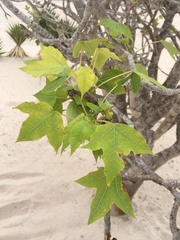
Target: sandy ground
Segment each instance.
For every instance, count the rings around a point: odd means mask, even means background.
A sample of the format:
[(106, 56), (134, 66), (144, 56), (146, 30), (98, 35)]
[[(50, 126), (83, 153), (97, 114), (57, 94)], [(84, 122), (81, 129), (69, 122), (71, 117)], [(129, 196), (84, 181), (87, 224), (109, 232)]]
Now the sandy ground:
[[(85, 150), (77, 151), (71, 158), (68, 151), (61, 156), (55, 153), (45, 138), (35, 142), (28, 142), (16, 143), (16, 141), (22, 121), (28, 116), (13, 108), (22, 102), (27, 101), (35, 101), (33, 95), (43, 87), (43, 80), (32, 78), (18, 69), (23, 66), (23, 60), (2, 56), (0, 59), (0, 240), (78, 240), (83, 239), (90, 240), (98, 240), (103, 239), (103, 218), (90, 225), (87, 224), (90, 203), (95, 190), (85, 188), (73, 182), (86, 174), (91, 170), (96, 170), (97, 166), (90, 152)], [(122, 217), (112, 217), (112, 230), (113, 236), (120, 240), (171, 240), (171, 234), (169, 228), (169, 215), (172, 204), (172, 197), (165, 189), (150, 182), (146, 182), (140, 189), (133, 200), (133, 204), (137, 219), (132, 219), (126, 216)], [(172, 160), (158, 171), (160, 175), (167, 178), (180, 177), (180, 166), (178, 157)], [(4, 42), (4, 50), (9, 51), (13, 46), (12, 42), (5, 33), (8, 23), (5, 19), (1, 10), (0, 17), (2, 24), (0, 26), (0, 36)], [(155, 151), (162, 149), (170, 145), (174, 140), (174, 133), (173, 130), (161, 139), (161, 143), (157, 145)], [(38, 47), (32, 42), (27, 42), (22, 46), (28, 54), (33, 57), (38, 53)], [(11, 22), (17, 21), (13, 16)]]

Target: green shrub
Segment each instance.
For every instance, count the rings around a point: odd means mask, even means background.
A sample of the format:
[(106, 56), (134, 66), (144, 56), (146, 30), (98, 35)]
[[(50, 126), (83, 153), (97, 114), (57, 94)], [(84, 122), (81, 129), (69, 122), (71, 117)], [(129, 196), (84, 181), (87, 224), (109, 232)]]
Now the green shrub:
[[(70, 38), (71, 38), (73, 34), (76, 30), (77, 28), (74, 21), (67, 19), (60, 19), (59, 15), (51, 8), (50, 7), (46, 7), (48, 8), (42, 10), (42, 12), (41, 17), (38, 16), (37, 18), (33, 16), (33, 20), (38, 23), (41, 27), (48, 31), (53, 37), (58, 38), (59, 36), (59, 32), (63, 32), (65, 37), (69, 39)], [(48, 20), (43, 18), (43, 14), (44, 14), (50, 19)], [(54, 23), (53, 19), (56, 19), (61, 24), (57, 23), (59, 24)], [(36, 40), (37, 45), (38, 44), (40, 43), (39, 40)], [(64, 46), (67, 46), (65, 45), (67, 44), (63, 43)], [(52, 18), (52, 22), (51, 20)], [(46, 45), (47, 47), (47, 44)]]
[(8, 56), (14, 57), (12, 56), (18, 57), (22, 57), (27, 56), (27, 55), (21, 46), (25, 41), (27, 38), (27, 34), (25, 34), (25, 32), (20, 28), (19, 24), (10, 24), (9, 27), (10, 28), (6, 31), (7, 33), (10, 37), (15, 43), (16, 45), (8, 54)]

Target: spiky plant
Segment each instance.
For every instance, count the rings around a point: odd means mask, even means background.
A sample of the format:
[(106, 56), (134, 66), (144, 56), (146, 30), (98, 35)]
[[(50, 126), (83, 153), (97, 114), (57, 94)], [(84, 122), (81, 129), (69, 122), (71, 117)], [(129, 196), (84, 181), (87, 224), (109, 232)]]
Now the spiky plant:
[(9, 27), (10, 28), (6, 31), (7, 33), (10, 37), (15, 43), (16, 45), (8, 54), (8, 56), (13, 57), (22, 57), (20, 58), (27, 56), (27, 55), (21, 46), (27, 38), (27, 36), (21, 29), (19, 25), (20, 24), (10, 24)]
[(65, 33), (65, 37), (69, 39), (70, 39), (75, 31), (76, 31), (77, 27), (75, 24), (75, 22), (66, 18), (67, 19), (62, 19), (60, 20), (62, 24), (63, 25), (60, 25), (61, 30)]
[(2, 51), (3, 47), (3, 43), (1, 39), (0, 40), (0, 56), (6, 52), (4, 52)]
[[(75, 22), (66, 18), (67, 19), (61, 19), (59, 15), (55, 12), (53, 8), (49, 7), (47, 7), (42, 10), (41, 16), (38, 15), (38, 13), (36, 19), (34, 13), (34, 21), (38, 23), (41, 27), (48, 31), (50, 34), (56, 38), (58, 38), (59, 34), (58, 32), (60, 29), (62, 33), (63, 31), (66, 38), (71, 38), (74, 32), (76, 31), (77, 27), (75, 24)], [(43, 14), (44, 14), (50, 19), (55, 19), (59, 21), (60, 23), (57, 24), (50, 20), (47, 20), (43, 18)], [(40, 43), (37, 39), (36, 43), (38, 44)], [(65, 43), (61, 43), (65, 46), (67, 45)], [(47, 45), (46, 43), (45, 45)]]

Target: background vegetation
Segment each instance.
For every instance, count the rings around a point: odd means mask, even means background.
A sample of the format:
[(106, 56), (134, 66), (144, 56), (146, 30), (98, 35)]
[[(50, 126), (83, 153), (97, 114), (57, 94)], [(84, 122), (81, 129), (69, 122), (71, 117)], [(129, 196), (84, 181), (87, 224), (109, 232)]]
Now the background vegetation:
[[(156, 142), (168, 131), (173, 127), (175, 128), (175, 135), (176, 140), (167, 148), (160, 151), (155, 155), (142, 155), (132, 154), (121, 156), (125, 163), (125, 167), (121, 173), (123, 184), (131, 199), (138, 189), (145, 180), (150, 180), (161, 185), (171, 192), (174, 202), (170, 216), (170, 227), (172, 234), (174, 240), (180, 239), (180, 232), (176, 222), (177, 214), (180, 203), (180, 192), (179, 194), (180, 181), (176, 175), (174, 179), (164, 179), (157, 175), (155, 171), (160, 167), (171, 159), (180, 155), (180, 91), (179, 87), (180, 71), (179, 43), (180, 37), (179, 31), (173, 22), (175, 17), (180, 13), (180, 1), (172, 0), (133, 1), (129, 0), (119, 1), (101, 1), (85, 0), (64, 1), (58, 3), (51, 1), (40, 1), (40, 2), (24, 0), (28, 6), (26, 15), (20, 12), (11, 0), (0, 0), (1, 4), (19, 17), (23, 23), (20, 28), (27, 34), (47, 46), (53, 46), (61, 52), (65, 58), (72, 62), (72, 69), (77, 70), (79, 62), (81, 66), (94, 66), (96, 77), (101, 80), (104, 75), (110, 69), (110, 78), (117, 77), (115, 70), (125, 73), (132, 72), (131, 76), (125, 75), (130, 78), (122, 84), (124, 91), (118, 92), (113, 89), (115, 85), (114, 81), (103, 89), (103, 95), (99, 95), (97, 92), (89, 93), (89, 89), (81, 94), (90, 103), (98, 106), (98, 101), (105, 97), (108, 102), (112, 106), (111, 110), (113, 114), (112, 118), (108, 119), (106, 114), (102, 113), (104, 122), (109, 121), (113, 123), (122, 123), (134, 127), (146, 140), (149, 146), (152, 151)], [(97, 46), (102, 52), (102, 46), (111, 50), (106, 61), (102, 63), (99, 57), (100, 66), (91, 63)], [(164, 49), (167, 49), (174, 60), (174, 65), (169, 73), (160, 64), (160, 60)], [(62, 13), (68, 18), (72, 20), (77, 27), (73, 27), (69, 34), (67, 34), (69, 25), (57, 17)], [(110, 238), (110, 229), (109, 212), (105, 217), (105, 234), (106, 238)], [(86, 40), (97, 39), (106, 39), (94, 48), (94, 43), (90, 42), (90, 47), (86, 45)], [(69, 98), (74, 99), (75, 95), (79, 96), (79, 89), (74, 89), (76, 92), (68, 91)], [(113, 52), (122, 61), (116, 61), (115, 57), (111, 57)], [(47, 7), (51, 7), (51, 11), (41, 11)], [(164, 75), (163, 80), (159, 77), (160, 70)], [(45, 24), (41, 24), (38, 19), (42, 19)], [(52, 14), (52, 10), (57, 12), (57, 14)], [(120, 24), (124, 24), (129, 27), (127, 28)], [(81, 54), (78, 56), (78, 49)], [(79, 45), (75, 44), (80, 41)], [(158, 84), (162, 83), (163, 87)]]

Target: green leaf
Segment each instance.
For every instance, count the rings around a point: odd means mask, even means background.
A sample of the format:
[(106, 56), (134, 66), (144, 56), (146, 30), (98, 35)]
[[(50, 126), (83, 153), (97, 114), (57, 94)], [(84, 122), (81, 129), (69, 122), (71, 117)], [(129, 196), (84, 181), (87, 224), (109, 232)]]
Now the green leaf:
[(120, 158), (119, 154), (128, 155), (132, 151), (137, 154), (144, 153), (148, 154), (152, 154), (152, 152), (146, 143), (145, 139), (134, 129), (124, 124), (117, 124), (107, 123), (103, 125), (97, 126), (95, 133), (92, 135), (88, 144), (83, 147), (88, 148), (94, 151), (101, 149), (103, 150), (103, 154), (102, 158), (105, 164), (105, 170), (104, 170), (107, 180), (107, 184), (110, 185), (114, 178), (124, 167), (124, 161)]
[(123, 189), (122, 182), (121, 178), (119, 174), (114, 178), (110, 186), (107, 186), (106, 182), (106, 178), (104, 174), (103, 168), (99, 168), (96, 172), (92, 172), (76, 181), (78, 183), (88, 188), (97, 188), (96, 194), (91, 204), (90, 216), (89, 217), (88, 224), (90, 224), (102, 217), (111, 209), (111, 205), (115, 203), (118, 208), (119, 208), (127, 214), (132, 217), (135, 217), (132, 207), (130, 199), (127, 193)]
[(112, 105), (106, 100), (104, 101), (99, 99), (98, 102), (100, 109), (100, 110), (103, 116), (104, 114), (105, 118), (110, 120), (111, 118), (112, 120), (113, 112), (111, 111), (112, 109)]
[(122, 38), (118, 41), (120, 42), (124, 44), (124, 45), (128, 45), (129, 43), (129, 38)]
[(76, 81), (81, 93), (81, 97), (83, 97), (84, 94), (97, 82), (97, 78), (93, 70), (89, 67), (85, 67), (81, 66), (80, 68), (74, 71), (75, 74), (77, 78)]
[(104, 111), (106, 111), (110, 109), (111, 110), (112, 109), (112, 105), (106, 100), (104, 101), (100, 99), (99, 98), (98, 103), (99, 107)]
[(56, 93), (55, 91), (49, 92), (43, 92), (42, 90), (40, 91), (34, 95), (39, 101), (48, 103), (51, 107), (52, 106), (55, 104), (56, 100)]
[(83, 108), (79, 105), (78, 105), (73, 101), (71, 102), (70, 102), (67, 108), (66, 115), (67, 115), (67, 119), (68, 123), (70, 122), (75, 118), (82, 113), (84, 113)]
[(92, 66), (98, 70), (99, 72), (109, 58), (115, 59), (116, 60), (121, 61), (117, 55), (113, 52), (112, 53), (109, 49), (105, 48), (97, 48), (95, 51), (94, 55), (91, 62)]
[(56, 99), (56, 101), (54, 105), (53, 106), (54, 111), (56, 111), (60, 113), (63, 113), (63, 106), (61, 101), (58, 100), (60, 99)]
[(82, 105), (86, 106), (87, 102), (88, 102), (86, 98), (82, 98), (82, 100), (80, 96), (76, 94), (76, 95), (73, 96), (73, 99), (77, 105), (81, 105), (82, 107)]
[(68, 77), (59, 77), (57, 78), (53, 81), (49, 81), (49, 79), (46, 79), (46, 84), (44, 88), (41, 90), (44, 92), (49, 92), (53, 91), (62, 86), (63, 86), (67, 78)]
[(96, 114), (100, 113), (100, 107), (90, 102), (87, 102), (86, 105), (88, 107)]
[(125, 91), (124, 87), (120, 86), (122, 85), (127, 81), (129, 80), (130, 76), (126, 77), (125, 78), (125, 73), (123, 71), (116, 69), (111, 69), (106, 71), (105, 71), (99, 79), (98, 83), (98, 87), (103, 89), (114, 94), (121, 94), (125, 93)]
[(100, 158), (101, 160), (103, 153), (102, 149), (98, 150), (92, 151), (94, 157), (97, 163), (98, 158)]
[(34, 77), (44, 76), (48, 76), (57, 75), (69, 69), (69, 67), (67, 64), (66, 60), (59, 50), (51, 46), (47, 47), (45, 46), (41, 46), (41, 54), (42, 60), (32, 60), (32, 62), (29, 61), (27, 66), (21, 68), (21, 70), (33, 76)]
[(60, 87), (62, 88), (58, 88), (56, 91), (56, 100), (53, 106), (53, 108), (54, 110), (59, 112), (62, 113), (63, 109), (62, 103), (67, 101), (68, 100), (67, 91), (66, 87)]
[(100, 41), (100, 40), (98, 37), (97, 39), (93, 39), (88, 41), (80, 41), (75, 44), (73, 51), (73, 57), (75, 58), (79, 57), (79, 53), (85, 51), (87, 55), (89, 58), (93, 55), (96, 48), (97, 48)]
[(66, 87), (60, 87), (62, 88), (58, 88), (56, 91), (56, 97), (59, 101), (60, 102), (62, 103), (68, 100), (67, 95), (68, 95), (67, 92), (68, 88), (68, 86), (66, 90)]
[(75, 58), (79, 57), (80, 52), (86, 52), (86, 53), (89, 59), (93, 55), (96, 49), (100, 43), (104, 44), (107, 48), (114, 48), (114, 46), (112, 46), (112, 45), (108, 43), (107, 39), (103, 38), (98, 38), (94, 39), (85, 41), (80, 41), (76, 43), (73, 49), (73, 57)]
[(65, 128), (64, 131), (64, 135), (62, 147), (61, 152), (62, 153), (70, 144), (69, 140), (70, 138), (72, 128), (80, 121), (84, 118), (84, 114), (82, 113), (80, 114), (73, 119), (72, 120)]
[(61, 87), (59, 88), (55, 91), (51, 91), (51, 92), (44, 91), (44, 89), (40, 91), (34, 95), (39, 101), (48, 103), (48, 104), (54, 108), (55, 103), (58, 104), (60, 104), (67, 100), (68, 100), (67, 97), (67, 92), (65, 87)]
[(139, 92), (141, 82), (140, 77), (140, 76), (134, 73), (133, 73), (131, 77), (130, 84), (132, 91), (135, 93)]
[(115, 49), (115, 47), (114, 46), (110, 44), (106, 38), (100, 38), (101, 41), (99, 42), (103, 44), (101, 45), (103, 45), (107, 48), (111, 49)]
[(143, 65), (139, 64), (134, 65), (136, 66), (136, 70), (141, 73), (143, 73), (143, 74), (148, 76), (148, 73), (146, 69)]
[(32, 102), (30, 103), (26, 102), (16, 107), (16, 108), (25, 113), (29, 114), (29, 117), (23, 122), (17, 141), (32, 141), (37, 140), (43, 137), (43, 136), (47, 136), (49, 142), (53, 147), (57, 152), (59, 148), (62, 143), (63, 139), (64, 129), (62, 118), (60, 113), (53, 110), (53, 108), (46, 103), (42, 102), (43, 103), (38, 103), (36, 104)]
[(114, 20), (110, 19), (102, 19), (98, 25), (103, 25), (101, 26), (108, 27), (109, 29), (109, 33), (112, 37), (116, 38), (119, 34), (122, 34), (131, 40), (133, 40), (131, 32), (128, 26), (121, 23), (115, 22)]
[(139, 76), (145, 81), (148, 83), (154, 84), (160, 87), (161, 88), (166, 89), (166, 88), (153, 78), (150, 77), (142, 73), (135, 70), (133, 72)]
[(72, 127), (70, 136), (69, 141), (71, 148), (71, 156), (79, 146), (87, 140), (89, 140), (90, 136), (94, 131), (94, 130), (93, 126), (89, 123), (90, 122), (84, 119), (80, 119), (82, 120), (78, 122)]
[(176, 60), (175, 56), (178, 54), (180, 54), (180, 52), (172, 43), (162, 40), (161, 41), (161, 42), (165, 48), (169, 53), (174, 60)]

